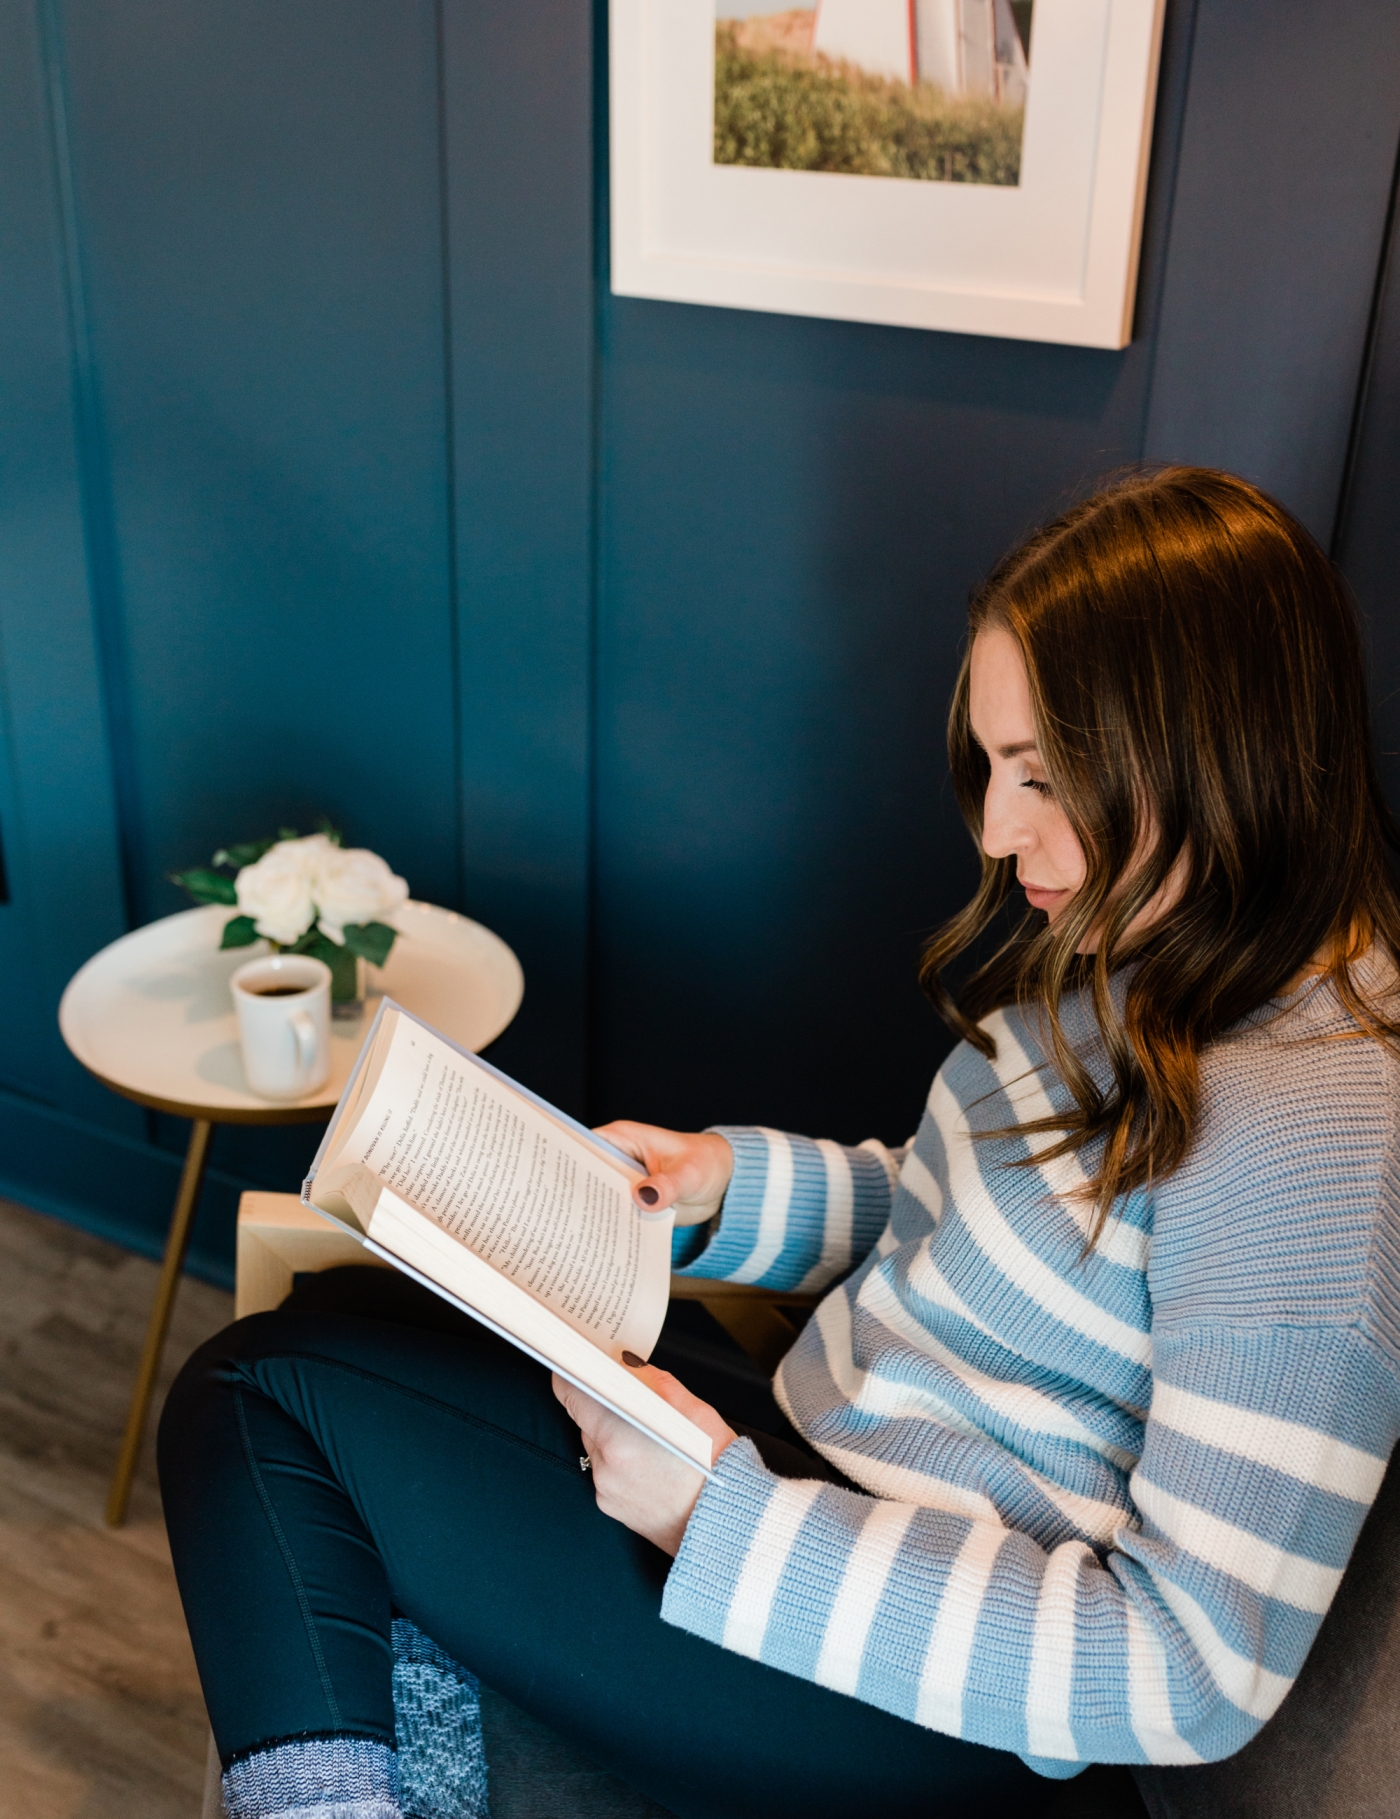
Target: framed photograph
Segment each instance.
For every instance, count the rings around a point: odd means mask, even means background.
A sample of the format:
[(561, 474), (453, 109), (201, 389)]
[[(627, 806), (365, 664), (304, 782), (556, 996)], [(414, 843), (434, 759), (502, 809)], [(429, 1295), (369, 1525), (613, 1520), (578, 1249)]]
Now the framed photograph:
[(784, 9), (744, 0), (611, 0), (611, 289), (623, 295), (1110, 348), (1128, 343), (1165, 0), (817, 0)]

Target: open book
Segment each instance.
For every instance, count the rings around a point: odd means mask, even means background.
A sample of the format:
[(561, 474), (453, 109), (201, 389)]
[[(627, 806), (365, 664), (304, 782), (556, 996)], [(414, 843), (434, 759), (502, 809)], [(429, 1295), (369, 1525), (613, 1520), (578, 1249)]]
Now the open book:
[(660, 1332), (669, 1296), (672, 1214), (644, 1214), (629, 1191), (644, 1172), (628, 1157), (386, 998), (381, 1006), (303, 1187), (302, 1200), (382, 1257), (563, 1376), (671, 1451), (709, 1474), (713, 1447), (703, 1431), (663, 1400), (622, 1361), (624, 1351), (647, 1359)]

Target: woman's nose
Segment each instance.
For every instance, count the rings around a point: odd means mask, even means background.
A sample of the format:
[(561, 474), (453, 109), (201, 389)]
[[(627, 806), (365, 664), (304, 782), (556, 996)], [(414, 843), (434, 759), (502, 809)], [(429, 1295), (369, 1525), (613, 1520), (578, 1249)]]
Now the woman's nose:
[(1034, 842), (1033, 832), (1015, 812), (1013, 803), (1007, 800), (1006, 792), (992, 783), (986, 791), (981, 842), (984, 850), (991, 858), (1003, 858), (1025, 853)]

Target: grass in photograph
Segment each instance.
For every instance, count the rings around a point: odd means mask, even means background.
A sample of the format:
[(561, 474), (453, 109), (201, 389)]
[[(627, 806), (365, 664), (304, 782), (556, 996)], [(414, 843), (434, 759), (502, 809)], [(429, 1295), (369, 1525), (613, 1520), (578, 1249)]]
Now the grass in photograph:
[(1008, 186), (1019, 182), (1023, 110), (980, 99), (950, 100), (930, 84), (909, 85), (822, 58), (799, 58), (781, 49), (755, 51), (740, 44), (734, 21), (720, 21), (716, 33), (714, 163)]

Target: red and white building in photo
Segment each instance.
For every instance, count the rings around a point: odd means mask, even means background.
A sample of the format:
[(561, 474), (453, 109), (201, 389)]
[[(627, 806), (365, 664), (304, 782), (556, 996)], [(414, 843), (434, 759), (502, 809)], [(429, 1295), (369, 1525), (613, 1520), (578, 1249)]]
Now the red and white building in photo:
[(818, 0), (812, 49), (829, 58), (848, 62), (869, 73), (891, 77), (910, 83), (921, 81), (937, 86), (948, 97), (983, 97), (1018, 106), (1025, 101), (1028, 65), (1008, 0)]

